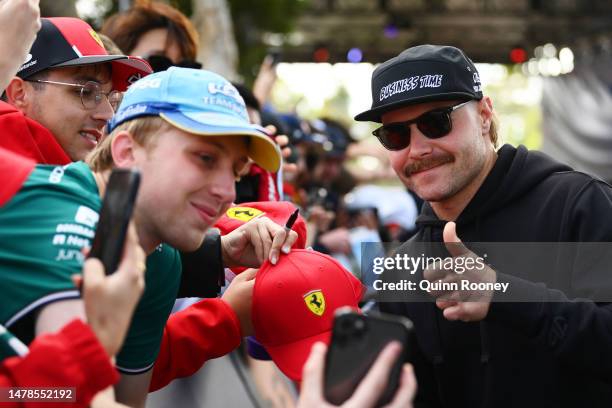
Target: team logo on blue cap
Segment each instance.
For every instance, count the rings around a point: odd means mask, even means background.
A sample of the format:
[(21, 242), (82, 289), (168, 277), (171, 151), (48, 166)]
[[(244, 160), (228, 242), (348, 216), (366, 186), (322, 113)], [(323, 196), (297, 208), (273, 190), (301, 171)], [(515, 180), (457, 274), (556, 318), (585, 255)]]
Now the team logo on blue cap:
[(214, 95), (218, 93), (231, 97), (237, 100), (237, 101), (241, 101), (241, 98), (237, 90), (231, 84), (222, 82), (210, 82), (208, 85), (208, 90), (210, 94)]

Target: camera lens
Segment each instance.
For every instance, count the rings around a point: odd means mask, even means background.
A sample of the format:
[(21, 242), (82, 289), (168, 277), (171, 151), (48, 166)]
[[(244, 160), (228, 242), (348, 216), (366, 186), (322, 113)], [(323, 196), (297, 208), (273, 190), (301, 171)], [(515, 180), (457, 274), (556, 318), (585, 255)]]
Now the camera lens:
[(353, 336), (357, 337), (361, 337), (365, 335), (366, 333), (366, 329), (367, 329), (365, 320), (361, 317), (359, 317), (354, 320), (353, 325)]
[(348, 320), (343, 320), (340, 326), (342, 334), (343, 333), (350, 334), (353, 330), (354, 325), (352, 320), (350, 320), (346, 319)]
[(356, 330), (357, 331), (363, 331), (365, 328), (365, 322), (361, 319), (356, 319), (354, 323), (354, 327)]

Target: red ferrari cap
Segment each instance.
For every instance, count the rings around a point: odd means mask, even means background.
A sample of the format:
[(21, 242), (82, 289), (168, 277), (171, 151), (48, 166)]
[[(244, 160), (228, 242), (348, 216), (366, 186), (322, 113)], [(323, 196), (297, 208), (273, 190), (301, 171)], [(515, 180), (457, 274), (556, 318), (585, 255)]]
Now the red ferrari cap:
[(345, 306), (358, 307), (364, 288), (360, 281), (330, 256), (311, 250), (293, 249), (289, 255), (282, 255), (275, 266), (266, 261), (256, 275), (252, 304), (252, 318), (256, 338), (265, 348), (279, 368), (292, 380), (301, 381), (303, 366), (310, 352), (312, 345), (317, 341), (329, 343), (336, 308)]
[[(214, 226), (221, 231), (221, 235), (225, 235), (229, 233), (252, 219), (262, 216), (266, 216), (279, 225), (284, 226), (291, 215), (296, 209), (295, 205), (286, 201), (262, 201), (260, 202), (246, 202), (230, 208), (226, 212), (217, 222)], [(306, 223), (303, 217), (299, 215), (292, 228), (299, 235), (292, 248), (305, 248), (307, 239), (307, 232)]]
[(149, 64), (143, 59), (121, 55), (108, 55), (98, 35), (89, 24), (77, 18), (65, 17), (57, 17), (55, 18), (41, 18), (41, 28), (25, 61), (16, 75), (25, 79), (41, 71), (50, 68), (96, 64), (108, 62), (112, 65), (113, 90), (124, 91), (135, 81), (153, 72)]

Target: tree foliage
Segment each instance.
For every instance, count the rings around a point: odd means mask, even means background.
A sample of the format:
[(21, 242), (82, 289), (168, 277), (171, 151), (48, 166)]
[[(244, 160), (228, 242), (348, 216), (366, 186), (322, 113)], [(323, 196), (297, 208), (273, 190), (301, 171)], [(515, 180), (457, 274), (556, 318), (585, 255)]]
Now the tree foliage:
[(255, 76), (260, 65), (268, 50), (267, 45), (263, 43), (262, 33), (269, 32), (286, 34), (292, 31), (297, 19), (307, 4), (307, 0), (228, 0), (234, 25), (234, 32), (239, 51), (239, 72), (244, 78), (247, 83), (251, 83)]
[[(263, 34), (267, 32), (283, 34), (288, 34), (293, 30), (296, 20), (307, 5), (309, 0), (227, 0), (232, 16), (234, 31), (239, 53), (239, 64), (238, 71), (247, 83), (251, 83), (256, 75), (259, 67), (268, 50), (268, 46), (263, 42)], [(99, 11), (99, 15), (86, 16), (85, 19), (96, 28), (100, 27), (104, 18), (118, 11), (118, 0), (92, 0)], [(50, 9), (54, 10), (53, 15), (77, 15), (74, 6), (75, 2), (67, 0), (41, 0), (41, 7), (48, 4)], [(195, 2), (200, 0), (154, 0), (165, 2), (179, 9), (186, 15), (192, 17)]]
[(41, 0), (40, 3), (41, 15), (45, 17), (64, 16), (70, 16), (77, 17), (76, 11), (75, 2), (71, 0)]

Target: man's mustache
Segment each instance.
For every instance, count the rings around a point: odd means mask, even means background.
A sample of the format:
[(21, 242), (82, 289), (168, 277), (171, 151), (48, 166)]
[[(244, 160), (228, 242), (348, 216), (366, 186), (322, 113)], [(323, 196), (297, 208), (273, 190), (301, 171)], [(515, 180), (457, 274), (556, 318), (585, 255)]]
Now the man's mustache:
[(417, 172), (423, 171), (440, 165), (453, 162), (454, 160), (453, 156), (449, 154), (445, 154), (416, 161), (408, 165), (404, 170), (405, 175), (408, 177)]

